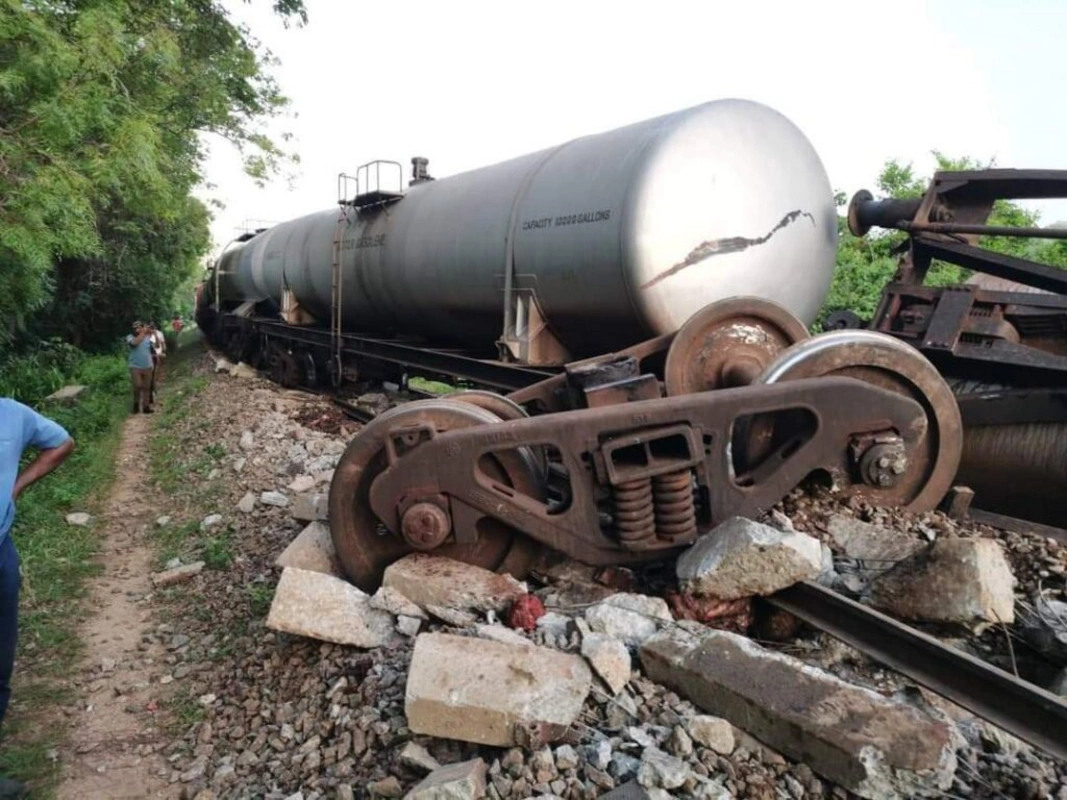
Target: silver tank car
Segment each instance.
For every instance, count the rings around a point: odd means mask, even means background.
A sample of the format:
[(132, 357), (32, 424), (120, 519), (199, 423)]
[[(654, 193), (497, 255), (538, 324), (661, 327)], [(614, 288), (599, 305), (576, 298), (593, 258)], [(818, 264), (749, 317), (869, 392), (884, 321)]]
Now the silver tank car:
[[(420, 335), (436, 345), (450, 343), (484, 352), (493, 350), (508, 322), (508, 343), (548, 335), (554, 346), (509, 347), (509, 357), (531, 363), (555, 363), (613, 350), (678, 328), (690, 315), (713, 301), (737, 295), (753, 295), (775, 301), (810, 325), (828, 292), (835, 262), (837, 218), (831, 187), (819, 157), (801, 131), (780, 113), (755, 102), (731, 99), (715, 101), (446, 178), (412, 184), (399, 201), (374, 209), (349, 209), (341, 240), (343, 329), (354, 333)], [(331, 275), (339, 212), (334, 208), (277, 225), (220, 258), (219, 293), (224, 303), (270, 300), (281, 306), (284, 289), (321, 325), (330, 324)]]

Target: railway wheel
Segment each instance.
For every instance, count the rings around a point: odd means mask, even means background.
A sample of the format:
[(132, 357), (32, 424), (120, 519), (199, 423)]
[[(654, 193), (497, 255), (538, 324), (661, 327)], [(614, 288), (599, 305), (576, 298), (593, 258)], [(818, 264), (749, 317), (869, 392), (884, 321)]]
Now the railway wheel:
[[(386, 448), (387, 437), (401, 428), (431, 425), (437, 433), (501, 421), (499, 416), (469, 403), (435, 399), (412, 402), (389, 410), (373, 420), (350, 442), (336, 469), (330, 490), (329, 511), (331, 534), (339, 559), (348, 578), (364, 591), (373, 592), (380, 586), (384, 571), (389, 564), (416, 550), (401, 534), (390, 531), (371, 511), (369, 492), (374, 479), (388, 467)], [(478, 526), (478, 541), (471, 544), (459, 544), (450, 538), (432, 549), (432, 553), (496, 571), (507, 572), (518, 578), (525, 577), (540, 550), (528, 537), (497, 521), (486, 518)], [(480, 466), (487, 474), (524, 494), (540, 497), (543, 491), (542, 475), (532, 454), (524, 448), (487, 456)]]
[(810, 335), (804, 325), (782, 306), (762, 298), (741, 296), (710, 304), (690, 317), (677, 332), (667, 354), (664, 376), (668, 397), (751, 384), (783, 350)]
[(524, 408), (506, 397), (497, 393), (481, 390), (465, 390), (446, 395), (446, 399), (450, 401), (459, 401), (473, 405), (491, 412), (504, 421), (525, 418), (529, 416)]
[[(850, 377), (899, 393), (918, 402), (926, 412), (926, 430), (916, 437), (913, 432), (898, 432), (901, 436), (852, 443), (857, 463), (851, 492), (877, 505), (904, 507), (914, 511), (926, 511), (935, 508), (954, 481), (960, 462), (963, 443), (963, 433), (959, 408), (948, 384), (928, 360), (912, 347), (890, 336), (870, 331), (841, 330), (818, 335), (790, 347), (765, 369), (756, 382), (770, 384), (795, 379), (827, 376)], [(756, 429), (750, 432), (748, 446), (759, 450), (763, 432)], [(820, 409), (821, 413), (831, 416), (832, 410)]]

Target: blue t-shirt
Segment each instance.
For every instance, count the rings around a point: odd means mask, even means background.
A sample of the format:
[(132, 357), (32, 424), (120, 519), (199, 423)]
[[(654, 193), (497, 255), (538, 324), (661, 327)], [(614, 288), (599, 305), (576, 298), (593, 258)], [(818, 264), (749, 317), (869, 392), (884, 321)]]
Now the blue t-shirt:
[(0, 543), (8, 534), (15, 519), (15, 507), (12, 496), (19, 469), (20, 459), (25, 449), (30, 446), (40, 449), (49, 449), (62, 445), (70, 436), (64, 428), (14, 399), (0, 398)]
[(132, 344), (135, 338), (133, 335), (128, 335), (125, 340), (129, 346), (128, 366), (131, 368), (148, 369), (153, 367), (151, 345), (151, 338), (147, 336), (137, 345)]

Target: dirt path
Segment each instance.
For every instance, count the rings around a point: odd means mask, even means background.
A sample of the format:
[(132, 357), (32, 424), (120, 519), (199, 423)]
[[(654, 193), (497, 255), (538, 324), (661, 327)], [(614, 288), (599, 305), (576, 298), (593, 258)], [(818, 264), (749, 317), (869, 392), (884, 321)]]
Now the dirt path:
[(158, 750), (166, 741), (152, 715), (164, 688), (153, 674), (151, 661), (158, 665), (163, 653), (139, 649), (143, 634), (151, 628), (150, 609), (140, 600), (151, 591), (152, 554), (144, 534), (155, 518), (147, 477), (147, 450), (151, 417), (132, 416), (125, 421), (118, 457), (116, 480), (101, 520), (103, 575), (91, 583), (90, 618), (81, 632), (87, 649), (85, 661), (74, 668), (81, 673), (82, 693), (68, 752), (61, 753), (66, 772), (56, 794), (60, 800), (118, 800), (122, 798), (177, 798), (181, 785), (168, 783), (169, 767)]

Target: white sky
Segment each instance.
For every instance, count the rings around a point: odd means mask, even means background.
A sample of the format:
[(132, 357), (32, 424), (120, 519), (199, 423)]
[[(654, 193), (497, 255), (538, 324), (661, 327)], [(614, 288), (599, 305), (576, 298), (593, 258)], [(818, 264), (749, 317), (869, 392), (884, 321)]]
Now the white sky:
[[(463, 0), (445, 2), (308, 0), (309, 25), (286, 30), (270, 10), (270, 0), (224, 0), (282, 62), (273, 70), (296, 115), (270, 125), (272, 132), (290, 131), (302, 160), (291, 183), (279, 178), (262, 190), (242, 175), (236, 154), (226, 146), (213, 147), (204, 196), (223, 202), (212, 228), (217, 249), (249, 220), (278, 222), (335, 205), (337, 173), (378, 158), (402, 162), (407, 180), (412, 155), (428, 157), (431, 175), (438, 178), (721, 97), (743, 97), (768, 104), (797, 123), (819, 153), (834, 188), (848, 193), (874, 186), (879, 170), (889, 157), (912, 163), (924, 176), (933, 170), (932, 150), (995, 161), (1002, 167), (1067, 169), (1067, 111), (1058, 91), (1067, 84), (1067, 3), (1048, 0), (871, 3), (812, 0), (805, 2), (711, 1), (642, 3), (540, 0), (521, 3)], [(1043, 223), (1067, 218), (1067, 203), (1041, 204)]]

